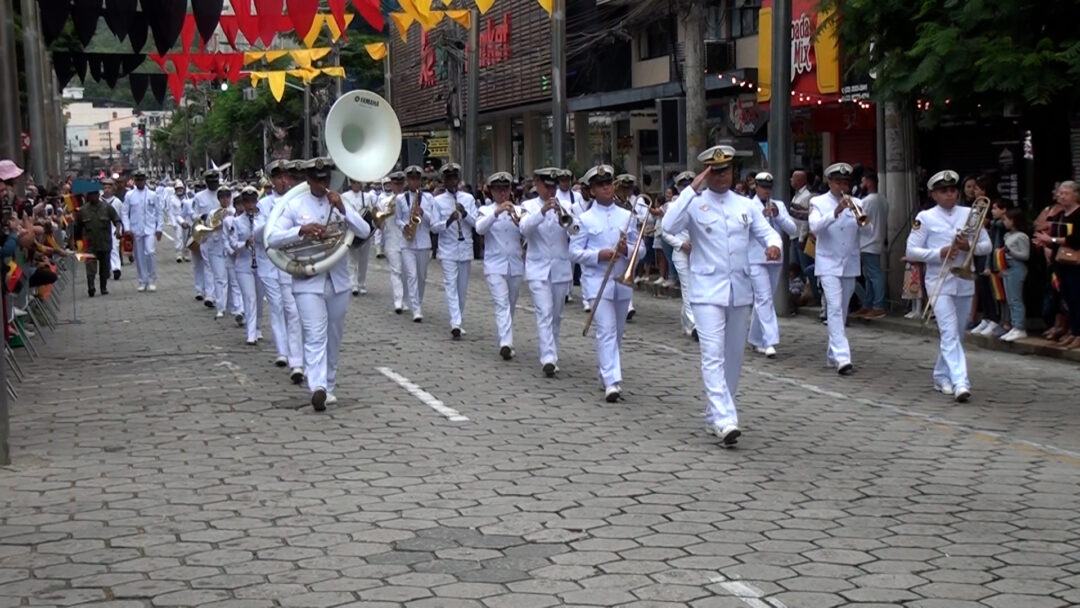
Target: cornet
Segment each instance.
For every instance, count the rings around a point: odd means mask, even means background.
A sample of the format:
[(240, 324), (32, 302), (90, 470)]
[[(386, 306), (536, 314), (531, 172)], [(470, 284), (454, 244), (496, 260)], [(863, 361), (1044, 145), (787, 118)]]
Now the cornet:
[(860, 204), (855, 202), (850, 196), (845, 194), (842, 199), (842, 203), (852, 210), (858, 226), (865, 226), (869, 223), (870, 219), (864, 212)]

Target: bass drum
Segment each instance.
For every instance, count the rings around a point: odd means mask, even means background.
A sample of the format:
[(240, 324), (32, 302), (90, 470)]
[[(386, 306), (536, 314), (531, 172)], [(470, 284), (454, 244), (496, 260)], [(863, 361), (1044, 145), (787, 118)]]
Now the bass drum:
[(317, 253), (303, 257), (293, 258), (284, 251), (269, 246), (269, 236), (272, 226), (274, 226), (289, 203), (311, 192), (308, 183), (300, 183), (288, 191), (281, 199), (276, 202), (268, 218), (264, 232), (263, 246), (270, 261), (281, 270), (297, 277), (308, 277), (323, 273), (334, 267), (348, 251), (355, 236), (352, 230), (347, 228), (344, 235), (333, 248), (325, 248)]

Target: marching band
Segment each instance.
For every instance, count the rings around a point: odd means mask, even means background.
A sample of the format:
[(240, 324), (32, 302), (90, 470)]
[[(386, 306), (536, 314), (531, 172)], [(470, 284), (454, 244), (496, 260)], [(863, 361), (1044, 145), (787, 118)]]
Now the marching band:
[[(111, 182), (104, 182), (103, 210), (114, 210), (124, 232), (133, 238), (139, 292), (157, 290), (154, 247), (166, 218), (175, 230), (177, 263), (191, 259), (195, 298), (216, 311), (216, 319), (235, 311), (248, 345), (259, 345), (264, 306), (268, 316), (278, 367), (287, 368), (293, 384), (306, 382), (313, 408), (318, 412), (333, 404), (349, 294), (364, 295), (371, 247), (386, 259), (394, 313), (408, 312), (420, 323), (433, 234), (439, 234), (438, 249), (452, 338), (461, 338), (474, 238), (482, 239), (483, 273), (493, 302), (496, 345), (503, 361), (515, 358), (514, 315), (523, 280), (534, 309), (540, 371), (547, 379), (558, 375), (561, 324), (578, 271), (587, 329), (594, 326), (597, 375), (606, 402), (615, 403), (624, 396), (621, 351), (626, 322), (631, 318), (634, 271), (643, 248), (644, 222), (656, 215), (655, 235), (670, 245), (682, 295), (681, 330), (699, 341), (707, 430), (725, 448), (735, 447), (741, 434), (735, 401), (745, 349), (773, 358), (780, 340), (773, 300), (783, 267), (781, 234), (794, 236), (800, 231), (785, 202), (772, 198), (773, 174), (756, 173), (756, 190), (749, 199), (732, 190), (735, 150), (720, 144), (705, 151), (697, 158), (706, 168), (699, 175), (685, 170), (674, 177), (676, 198), (658, 208), (636, 190), (636, 179), (603, 164), (590, 168), (581, 179), (579, 193), (568, 170), (550, 166), (532, 171), (530, 189), (516, 202), (513, 175), (502, 170), (488, 177), (480, 202), (460, 183), (461, 168), (452, 162), (441, 169), (444, 190), (436, 196), (421, 186), (422, 170), (415, 164), (370, 183), (350, 179), (341, 194), (331, 189), (334, 159), (271, 162), (265, 169), (264, 188), (223, 186), (217, 170), (204, 173), (205, 188), (193, 183), (194, 196), (181, 180), (155, 195), (140, 170), (121, 203)], [(985, 255), (989, 248), (982, 206), (958, 207), (957, 173), (946, 170), (933, 175), (927, 186), (937, 206), (918, 214), (907, 242), (907, 259), (927, 264), (929, 302), (925, 316), (934, 315), (941, 330), (940, 354), (932, 375), (934, 388), (963, 403), (972, 397), (959, 325), (970, 308), (973, 285), (964, 279), (973, 255)], [(859, 268), (859, 233), (871, 228), (858, 199), (849, 195), (852, 166), (839, 162), (825, 169), (830, 191), (810, 199), (809, 229), (816, 242), (815, 269), (824, 293), (828, 331), (826, 361), (842, 376), (855, 371), (844, 327)], [(272, 258), (275, 252), (345, 237), (353, 239), (346, 253), (299, 271)]]

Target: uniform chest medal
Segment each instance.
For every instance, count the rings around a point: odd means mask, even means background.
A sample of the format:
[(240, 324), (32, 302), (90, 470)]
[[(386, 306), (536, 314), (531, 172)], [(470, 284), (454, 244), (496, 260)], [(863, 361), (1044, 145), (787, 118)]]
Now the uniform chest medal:
[(748, 215), (746, 214), (742, 214), (741, 219), (742, 223), (744, 227), (748, 226), (749, 222)]

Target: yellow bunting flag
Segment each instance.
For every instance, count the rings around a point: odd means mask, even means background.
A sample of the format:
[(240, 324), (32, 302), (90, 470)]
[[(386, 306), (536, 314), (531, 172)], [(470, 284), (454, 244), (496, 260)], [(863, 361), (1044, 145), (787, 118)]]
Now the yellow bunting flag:
[(485, 14), (490, 9), (494, 2), (494, 0), (476, 0), (476, 5), (478, 10), (481, 15)]
[(262, 79), (266, 78), (266, 72), (258, 71), (249, 72), (252, 87), (257, 87), (259, 83)]
[(551, 17), (553, 9), (553, 0), (537, 0), (539, 4), (547, 13)]
[[(336, 41), (341, 37), (342, 33), (338, 26), (336, 21), (332, 18), (328, 18), (325, 20), (332, 41)], [(345, 23), (347, 28), (356, 15), (352, 13), (345, 13)]]
[(244, 52), (244, 64), (247, 65), (261, 60), (266, 52), (263, 51), (258, 51), (254, 52)]
[(388, 52), (387, 43), (383, 42), (371, 43), (364, 45), (365, 49), (373, 60), (379, 61), (385, 58)]
[(289, 51), (281, 50), (269, 50), (264, 52), (264, 59), (268, 62), (273, 62), (277, 60), (286, 55)]
[(305, 46), (311, 48), (317, 41), (318, 37), (321, 32), (323, 27), (327, 20), (326, 15), (320, 14), (316, 14), (314, 18), (310, 29), (303, 37), (303, 42)]
[(341, 66), (329, 66), (327, 67), (321, 68), (321, 73), (324, 75), (333, 77), (344, 78), (345, 76), (345, 68)]
[(412, 16), (406, 13), (400, 12), (393, 12), (389, 14), (397, 29), (402, 42), (407, 42), (407, 33), (414, 20)]
[(443, 4), (445, 7), (449, 7), (452, 4), (453, 0), (441, 0)]
[(471, 25), (470, 16), (470, 12), (467, 10), (444, 10), (445, 16), (446, 16), (460, 25), (464, 28), (468, 29)]
[(267, 73), (267, 77), (271, 92), (276, 101), (280, 102), (284, 94), (286, 78), (286, 71), (273, 71)]
[(297, 50), (288, 51), (294, 62), (302, 68), (310, 68), (313, 61), (323, 58), (330, 52), (331, 48), (318, 48), (320, 49)]
[(314, 78), (320, 74), (320, 70), (313, 68), (300, 68), (287, 71), (288, 75), (302, 79), (305, 84), (310, 83)]

